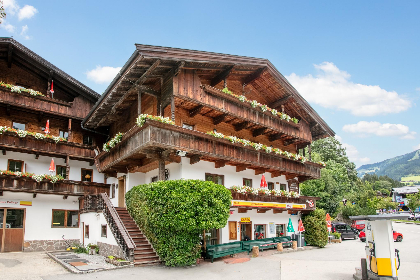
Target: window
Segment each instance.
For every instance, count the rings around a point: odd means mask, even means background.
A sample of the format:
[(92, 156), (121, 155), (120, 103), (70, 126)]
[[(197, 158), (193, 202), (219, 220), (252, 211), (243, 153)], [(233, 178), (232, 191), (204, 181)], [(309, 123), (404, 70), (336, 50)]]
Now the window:
[(207, 173), (205, 175), (205, 180), (207, 181), (211, 181), (217, 184), (224, 185), (224, 175), (220, 175)]
[(68, 132), (66, 131), (59, 130), (59, 137), (66, 138), (64, 139), (68, 140)]
[(286, 230), (285, 224), (277, 224), (276, 227), (276, 237), (280, 237), (285, 235), (285, 228)]
[(229, 240), (237, 240), (237, 222), (235, 221), (230, 221), (228, 222), (229, 232)]
[(190, 130), (194, 130), (194, 125), (191, 125), (184, 123), (183, 122), (182, 127)]
[(101, 225), (101, 237), (105, 237), (106, 239), (107, 235), (107, 225), (105, 224), (103, 225)]
[(83, 135), (83, 144), (86, 145), (91, 145), (89, 146), (93, 145), (93, 138), (91, 136), (87, 135)]
[(79, 227), (79, 218), (78, 211), (76, 210), (57, 210), (53, 209), (52, 212), (52, 227), (76, 228)]
[(109, 198), (115, 198), (116, 188), (116, 184), (114, 183), (112, 184), (111, 185), (111, 190), (110, 194), (111, 192), (111, 197)]
[(62, 166), (58, 165), (56, 167), (56, 175), (59, 175), (63, 177), (64, 178), (66, 178), (66, 166)]
[(86, 169), (82, 168), (81, 171), (81, 181), (90, 182), (92, 182), (93, 181), (92, 176), (93, 178), (93, 169)]
[(89, 225), (85, 225), (85, 238), (89, 239)]
[(252, 179), (243, 178), (243, 186), (247, 186), (252, 188)]
[(254, 238), (255, 240), (267, 238), (264, 236), (266, 236), (265, 227), (267, 225), (255, 225), (254, 232), (255, 238)]
[(25, 124), (20, 123), (16, 122), (13, 122), (12, 128), (15, 129), (21, 130), (25, 130)]
[(286, 191), (287, 187), (286, 184), (280, 184), (280, 190), (282, 190)]
[(274, 183), (272, 182), (267, 182), (268, 190), (274, 190)]
[(151, 182), (157, 182), (158, 180), (158, 176), (155, 176), (151, 178)]
[(8, 162), (8, 169), (9, 171), (18, 172), (23, 172), (24, 162), (19, 160), (13, 160), (9, 159)]

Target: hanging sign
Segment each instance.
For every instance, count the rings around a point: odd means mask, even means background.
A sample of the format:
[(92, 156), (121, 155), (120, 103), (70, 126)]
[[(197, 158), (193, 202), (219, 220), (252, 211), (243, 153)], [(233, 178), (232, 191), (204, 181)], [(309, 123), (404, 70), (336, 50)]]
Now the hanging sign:
[(10, 200), (0, 199), (0, 208), (3, 205), (7, 205), (24, 206), (32, 206), (32, 201), (26, 201), (14, 200)]
[(241, 223), (250, 223), (251, 222), (250, 217), (242, 217), (241, 219)]

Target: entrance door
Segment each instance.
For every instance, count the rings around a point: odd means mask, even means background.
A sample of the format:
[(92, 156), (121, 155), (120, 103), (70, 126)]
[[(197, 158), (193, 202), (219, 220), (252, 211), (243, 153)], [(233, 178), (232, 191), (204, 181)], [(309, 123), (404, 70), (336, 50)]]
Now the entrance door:
[(118, 207), (125, 207), (125, 177), (123, 177), (119, 179), (118, 184)]
[(252, 240), (252, 224), (247, 224), (241, 223), (241, 241), (250, 240)]
[(23, 209), (5, 208), (7, 209), (0, 209), (0, 231), (1, 243), (0, 247), (2, 252), (8, 252), (21, 251), (23, 250), (24, 230), (25, 210)]

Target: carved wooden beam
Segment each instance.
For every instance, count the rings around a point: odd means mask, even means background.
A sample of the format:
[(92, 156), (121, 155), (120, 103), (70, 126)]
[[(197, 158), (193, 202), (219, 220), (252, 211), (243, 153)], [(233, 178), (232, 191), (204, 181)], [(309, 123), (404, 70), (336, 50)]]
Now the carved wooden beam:
[(236, 172), (240, 172), (246, 170), (248, 165), (237, 165), (236, 168)]
[(13, 51), (13, 47), (10, 43), (8, 51), (8, 55), (7, 64), (8, 68), (11, 68), (12, 64), (12, 57)]
[(287, 174), (285, 175), (286, 179), (287, 180), (293, 179), (297, 176), (295, 174)]
[(246, 85), (251, 83), (261, 76), (264, 71), (267, 67), (264, 67), (257, 70), (248, 76), (243, 80), (243, 84)]
[(273, 213), (275, 214), (284, 212), (282, 211), (284, 210), (275, 209), (273, 209)]
[(298, 139), (294, 138), (295, 139), (290, 139), (286, 140), (282, 143), (284, 143), (284, 146), (287, 146), (292, 144), (298, 141)]
[(35, 157), (35, 159), (39, 159), (39, 154), (36, 154)]
[(219, 160), (215, 162), (215, 168), (220, 168), (225, 166), (226, 165), (226, 161), (224, 160)]
[(205, 106), (201, 105), (199, 105), (189, 111), (189, 115), (191, 118), (195, 116), (199, 113), (200, 113), (201, 109)]
[(214, 118), (213, 119), (213, 124), (216, 125), (217, 125), (224, 121), (227, 115), (228, 114), (223, 114), (218, 116)]
[(248, 209), (246, 208), (238, 208), (238, 213), (247, 213)]
[(271, 172), (271, 178), (273, 178), (281, 176), (281, 172), (279, 171), (273, 171), (275, 172)]
[(2, 151), (3, 156), (4, 155), (6, 155), (6, 150), (4, 148)]
[(201, 158), (201, 156), (199, 155), (194, 155), (190, 157), (190, 163), (191, 165), (199, 162)]
[(266, 130), (268, 128), (262, 127), (264, 128), (259, 128), (252, 131), (253, 138), (254, 137), (256, 137), (263, 134)]
[(267, 171), (264, 169), (255, 169), (255, 175), (259, 175), (264, 173)]
[(270, 210), (272, 209), (257, 209), (257, 213), (265, 213)]
[(288, 214), (290, 215), (291, 214), (297, 214), (298, 211), (290, 210), (288, 210)]
[(271, 142), (275, 141), (281, 138), (282, 134), (280, 133), (276, 133), (278, 134), (270, 135), (268, 138), (268, 140)]
[(68, 197), (68, 195), (64, 195), (63, 198), (63, 199), (67, 199)]
[(37, 194), (38, 193), (33, 193), (33, 198), (36, 198)]
[(167, 73), (163, 79), (164, 81), (178, 75), (181, 70), (184, 66), (185, 65), (185, 61), (180, 61), (177, 66), (176, 66), (173, 68)]
[(248, 122), (246, 121), (239, 123), (234, 125), (235, 132), (236, 131), (241, 131), (241, 130), (246, 128), (248, 126)]
[(154, 96), (155, 97), (161, 96), (160, 95), (160, 93), (147, 86), (141, 85), (142, 86), (137, 86), (137, 90), (138, 90), (143, 93)]
[(311, 178), (308, 176), (298, 176), (298, 179), (299, 183), (309, 180)]
[(282, 105), (287, 102), (287, 100), (293, 95), (289, 94), (284, 97), (270, 104), (269, 105), (270, 108), (276, 108)]
[(214, 87), (216, 85), (220, 82), (226, 79), (230, 76), (231, 72), (233, 69), (235, 65), (234, 65), (227, 67), (225, 70), (220, 73), (214, 78), (212, 80), (210, 84), (210, 85)]

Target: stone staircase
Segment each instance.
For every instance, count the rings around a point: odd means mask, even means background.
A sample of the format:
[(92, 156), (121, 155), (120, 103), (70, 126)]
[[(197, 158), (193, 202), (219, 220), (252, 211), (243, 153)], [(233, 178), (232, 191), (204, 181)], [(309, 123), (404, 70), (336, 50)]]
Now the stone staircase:
[(157, 265), (161, 263), (159, 257), (154, 250), (151, 244), (146, 237), (139, 228), (133, 219), (128, 212), (126, 208), (119, 207), (115, 207), (115, 211), (116, 210), (121, 220), (129, 234), (135, 245), (134, 254), (134, 265), (136, 266)]

